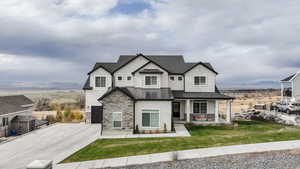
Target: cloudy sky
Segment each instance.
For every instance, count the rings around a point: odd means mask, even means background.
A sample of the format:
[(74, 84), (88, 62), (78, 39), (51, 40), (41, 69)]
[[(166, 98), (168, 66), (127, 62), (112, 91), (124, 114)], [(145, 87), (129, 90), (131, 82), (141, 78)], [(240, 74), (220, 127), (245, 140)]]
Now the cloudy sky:
[(206, 0), (41, 0), (0, 0), (0, 83), (23, 82), (70, 82), (83, 83), (87, 73), (96, 61), (115, 61), (120, 54), (135, 54), (141, 52), (145, 54), (183, 54), (187, 62), (200, 61), (210, 62), (220, 74), (217, 80), (221, 85), (252, 84), (262, 81), (276, 81), (295, 72), (300, 70), (300, 1), (253, 0), (249, 1), (237, 0), (216, 1)]

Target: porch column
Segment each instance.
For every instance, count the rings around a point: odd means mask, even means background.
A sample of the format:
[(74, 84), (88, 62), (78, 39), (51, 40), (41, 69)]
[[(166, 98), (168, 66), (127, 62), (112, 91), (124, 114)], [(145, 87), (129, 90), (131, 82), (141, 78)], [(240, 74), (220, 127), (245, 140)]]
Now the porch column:
[(219, 121), (219, 104), (217, 99), (215, 102), (215, 122), (218, 123)]
[(283, 103), (284, 98), (283, 100), (284, 94), (284, 85), (282, 81), (281, 83), (281, 100)]
[(186, 110), (187, 118), (186, 116), (187, 120), (186, 118), (187, 122), (190, 122), (190, 101), (188, 98), (186, 101)]
[(226, 117), (226, 121), (229, 122), (231, 121), (231, 105), (232, 101), (231, 100), (227, 100), (226, 102), (227, 104), (227, 108)]

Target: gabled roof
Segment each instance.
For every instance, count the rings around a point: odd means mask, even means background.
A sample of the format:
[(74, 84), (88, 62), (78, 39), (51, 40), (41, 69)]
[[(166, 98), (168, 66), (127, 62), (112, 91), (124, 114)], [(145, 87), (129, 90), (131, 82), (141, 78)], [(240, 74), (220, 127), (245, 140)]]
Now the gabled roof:
[(84, 85), (83, 90), (92, 90), (92, 87), (90, 85), (90, 76), (89, 76)]
[(113, 73), (120, 69), (132, 61), (140, 56), (141, 56), (147, 59), (151, 62), (159, 66), (167, 71), (168, 73), (173, 74), (183, 74), (195, 66), (201, 64), (210, 70), (216, 73), (217, 73), (213, 68), (210, 63), (205, 63), (201, 62), (195, 63), (186, 63), (182, 55), (148, 55), (139, 54), (135, 55), (121, 55), (116, 63), (96, 63), (93, 69), (87, 74), (89, 74), (101, 67), (111, 73)]
[(288, 82), (293, 79), (295, 75), (296, 75), (298, 74), (294, 74), (280, 81), (284, 82)]
[(0, 115), (4, 115), (6, 114), (13, 113), (21, 111), (24, 111), (28, 109), (28, 107), (32, 107), (34, 103), (33, 101), (32, 101), (28, 98), (23, 95), (17, 95), (13, 96), (0, 96)]

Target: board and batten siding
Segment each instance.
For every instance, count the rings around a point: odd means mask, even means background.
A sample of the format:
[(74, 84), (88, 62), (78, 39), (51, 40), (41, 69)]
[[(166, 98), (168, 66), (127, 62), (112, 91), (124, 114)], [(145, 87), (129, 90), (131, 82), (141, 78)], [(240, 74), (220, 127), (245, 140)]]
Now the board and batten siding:
[[(180, 75), (169, 75), (168, 79), (169, 83), (169, 88), (170, 86), (171, 90), (184, 90), (184, 76)], [(183, 79), (181, 81), (177, 79), (180, 77)], [(174, 77), (174, 80), (171, 80), (171, 77)]]
[[(198, 65), (189, 71), (185, 74), (185, 92), (215, 92), (215, 88), (216, 80), (215, 82), (216, 76), (216, 74), (202, 65)], [(194, 77), (196, 76), (206, 76), (207, 85), (195, 85), (194, 82)]]
[[(161, 88), (165, 88), (169, 87), (168, 80), (168, 72), (162, 69), (158, 66), (152, 63), (149, 63), (149, 64), (142, 68), (142, 69), (135, 73), (134, 80), (135, 84), (133, 85), (136, 87), (145, 88), (145, 76), (157, 76), (158, 78), (158, 87)], [(157, 69), (163, 72), (163, 74), (140, 74), (139, 72), (145, 69)]]
[[(91, 106), (101, 106), (101, 104), (98, 100), (104, 93), (108, 91), (112, 84), (112, 78), (111, 74), (102, 68), (98, 68), (97, 70), (90, 74), (90, 86), (94, 89), (90, 90), (85, 90), (85, 103), (86, 101), (85, 108), (85, 112), (90, 113), (91, 111)], [(106, 78), (106, 87), (95, 87), (95, 77), (97, 76), (105, 76)], [(86, 117), (89, 117), (89, 114), (85, 114), (88, 116)], [(88, 122), (90, 120), (87, 118)]]
[[(167, 130), (170, 131), (171, 131), (171, 116), (172, 118), (171, 109), (171, 101), (137, 101), (135, 104), (135, 125), (138, 125), (139, 129), (142, 130), (164, 130), (164, 124), (166, 124)], [(158, 110), (159, 110), (159, 120), (160, 118), (159, 124), (159, 128), (146, 128), (142, 126), (142, 111), (143, 109)]]
[[(134, 79), (132, 75), (132, 71), (133, 72), (148, 62), (148, 60), (141, 56), (139, 56), (139, 57), (135, 59), (123, 67), (118, 70), (114, 73), (115, 82), (115, 86), (120, 87), (133, 87), (134, 85)], [(127, 80), (128, 75), (129, 76), (131, 76), (131, 80)], [(118, 80), (119, 75), (120, 76), (122, 77), (122, 80)]]
[(293, 80), (292, 83), (292, 94), (294, 98), (298, 101), (300, 101), (300, 74), (299, 72)]

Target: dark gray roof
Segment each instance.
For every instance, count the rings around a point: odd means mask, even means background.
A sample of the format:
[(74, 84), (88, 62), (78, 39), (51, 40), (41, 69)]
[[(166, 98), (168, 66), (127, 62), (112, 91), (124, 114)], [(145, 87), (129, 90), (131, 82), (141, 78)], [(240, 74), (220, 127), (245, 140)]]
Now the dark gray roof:
[[(136, 55), (121, 55), (116, 63), (108, 63), (100, 62), (95, 64), (93, 68), (88, 74), (89, 75), (96, 70), (101, 67), (110, 73), (112, 73), (124, 66), (128, 63), (134, 59), (139, 56), (142, 56), (159, 66), (171, 74), (184, 74), (195, 66), (201, 64), (206, 67), (210, 70), (216, 73), (217, 73), (214, 69), (210, 63), (196, 62), (198, 63), (186, 63), (182, 55), (145, 55), (140, 54)], [(90, 90), (91, 88), (90, 86), (86, 85), (84, 85), (83, 89), (86, 90)]]
[(162, 74), (163, 72), (161, 70), (157, 69), (144, 69), (142, 70), (138, 73), (145, 74), (151, 73), (152, 75), (152, 73), (155, 74)]
[(32, 116), (18, 115), (12, 119), (12, 122), (17, 122), (20, 121), (18, 122), (25, 121), (29, 121), (36, 120), (32, 117), (34, 116)]
[(233, 97), (227, 96), (217, 92), (191, 92), (177, 91), (173, 91), (173, 95), (175, 99), (223, 99), (227, 100), (230, 99), (234, 99)]
[(90, 76), (89, 76), (84, 85), (83, 90), (91, 90), (92, 88), (90, 85)]
[(159, 101), (166, 100), (173, 100), (173, 97), (172, 92), (170, 89), (170, 88), (150, 89), (139, 88), (127, 87), (129, 88), (123, 87), (115, 87), (107, 92), (97, 100), (101, 100), (104, 98), (108, 96), (115, 91), (118, 90), (122, 92), (134, 100), (161, 100)]
[(23, 95), (16, 95), (14, 96), (0, 96), (0, 115), (2, 115), (16, 112), (21, 111), (27, 110), (28, 108), (27, 106), (33, 105), (35, 103), (28, 98)]
[[(142, 55), (146, 58), (154, 62), (170, 72), (176, 74), (176, 73), (181, 74), (185, 73), (185, 71), (198, 64), (200, 63), (196, 62), (198, 63), (186, 63), (184, 60), (182, 55)], [(108, 72), (112, 73), (119, 68), (128, 63), (136, 57), (137, 55), (125, 55), (121, 55), (116, 63), (96, 63), (93, 69), (89, 73), (89, 74), (101, 67), (108, 71)], [(208, 68), (215, 72), (213, 68), (210, 63), (204, 63), (200, 62)], [(138, 55), (138, 56), (142, 56), (140, 55)]]
[(294, 74), (290, 76), (280, 81), (286, 82), (290, 81), (296, 74)]

